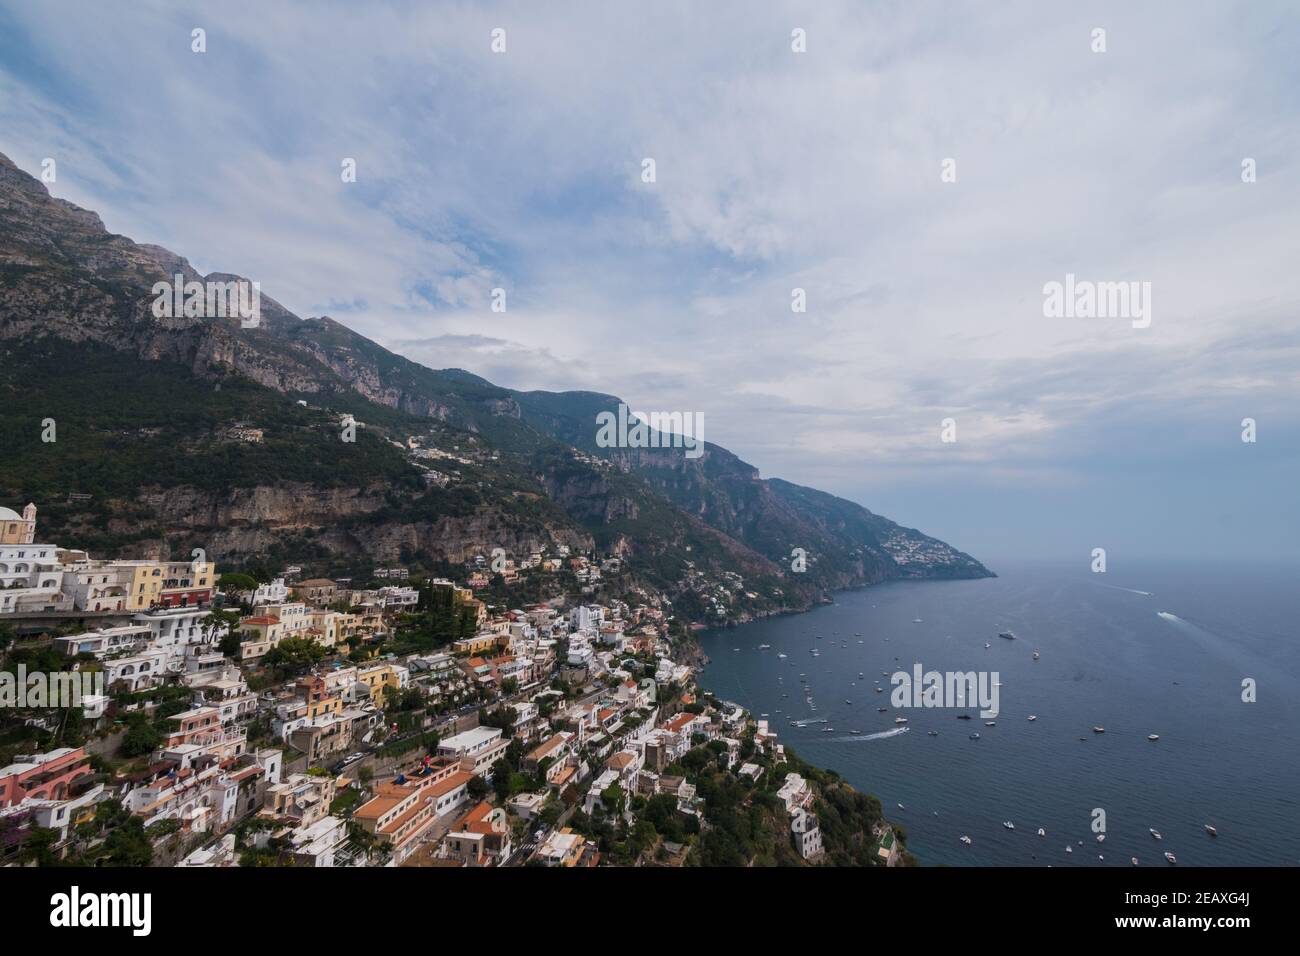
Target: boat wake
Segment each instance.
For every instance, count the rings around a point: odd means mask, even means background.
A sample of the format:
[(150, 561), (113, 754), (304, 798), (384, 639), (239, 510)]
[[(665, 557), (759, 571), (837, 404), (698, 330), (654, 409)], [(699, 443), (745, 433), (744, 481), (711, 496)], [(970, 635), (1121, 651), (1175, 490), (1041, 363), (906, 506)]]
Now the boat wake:
[(1152, 592), (1112, 585), (1101, 585), (1104, 587), (1124, 591), (1142, 596), (1152, 596)]
[(816, 724), (823, 724), (827, 723), (827, 718), (814, 718), (812, 719), (804, 719), (791, 721), (794, 726), (805, 727)]
[(909, 727), (901, 727), (873, 734), (857, 736), (846, 736), (833, 738), (832, 742), (862, 742), (882, 739), (894, 737), (907, 733), (910, 729)]
[(1162, 619), (1173, 622), (1185, 624), (1190, 623), (1172, 613), (1164, 611), (1159, 611), (1155, 614)]

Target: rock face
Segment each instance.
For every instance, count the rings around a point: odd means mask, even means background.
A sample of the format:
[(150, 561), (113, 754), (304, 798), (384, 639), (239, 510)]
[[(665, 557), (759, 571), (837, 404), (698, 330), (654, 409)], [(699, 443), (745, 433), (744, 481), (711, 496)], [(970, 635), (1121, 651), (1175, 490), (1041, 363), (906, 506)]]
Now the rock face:
[[(345, 411), (369, 422), (378, 440), (405, 450), (407, 437), (434, 429), (474, 448), (474, 467), (448, 489), (422, 486), (413, 461), (410, 483), (360, 481), (350, 488), (295, 480), (291, 461), (269, 455), (256, 479), (217, 491), (175, 475), (162, 484), (142, 469), (135, 494), (99, 503), (94, 515), (70, 507), (50, 513), (71, 534), (98, 528), (109, 541), (127, 536), (144, 521), (156, 527), (155, 550), (199, 544), (220, 561), (289, 547), (391, 562), (410, 556), (456, 563), (499, 546), (517, 554), (553, 544), (619, 553), (664, 590), (717, 588), (740, 605), (763, 592), (743, 614), (808, 605), (830, 589), (910, 576), (985, 576), (990, 572), (968, 555), (833, 496), (759, 475), (758, 470), (715, 444), (694, 461), (670, 450), (600, 449), (593, 444), (595, 414), (618, 407), (618, 398), (590, 393), (513, 392), (459, 369), (433, 371), (386, 350), (327, 317), (302, 320), (262, 293), (260, 325), (245, 329), (236, 318), (156, 317), (154, 283), (174, 281), (229, 282), (240, 278), (226, 274), (199, 275), (181, 255), (106, 232), (98, 215), (49, 196), (45, 187), (0, 155), (0, 355), (16, 367), (24, 351), (48, 341), (116, 352), (147, 363), (174, 363), (186, 372), (183, 386), (202, 409), (202, 393), (238, 376), (278, 395), (262, 411), (285, 437), (302, 427), (286, 409), (302, 398), (327, 415)], [(178, 431), (176, 437), (219, 463), (226, 453), (205, 438)], [(26, 500), (28, 492), (19, 466), (0, 491)], [(791, 572), (793, 547), (810, 555), (806, 573)], [(699, 575), (726, 573), (746, 583), (725, 585)], [(93, 427), (116, 429), (111, 407)], [(76, 388), (61, 379), (48, 388)], [(15, 372), (13, 388), (29, 385)]]

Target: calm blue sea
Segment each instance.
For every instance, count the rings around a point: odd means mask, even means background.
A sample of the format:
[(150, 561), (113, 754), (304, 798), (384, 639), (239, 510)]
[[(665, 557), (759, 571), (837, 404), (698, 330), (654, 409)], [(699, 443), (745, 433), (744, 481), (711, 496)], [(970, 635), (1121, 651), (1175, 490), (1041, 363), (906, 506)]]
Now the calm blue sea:
[[(834, 769), (855, 786), (880, 798), (887, 816), (907, 827), (910, 847), (926, 865), (1121, 866), (1168, 866), (1162, 852), (1174, 852), (1180, 865), (1300, 865), (1300, 568), (1249, 568), (1167, 564), (1096, 575), (1083, 568), (997, 566), (1000, 578), (976, 581), (895, 583), (837, 595), (833, 606), (701, 635), (711, 660), (702, 677), (704, 687), (767, 718), (782, 740), (812, 764)], [(885, 671), (910, 670), (918, 659), (927, 671), (996, 671), (1002, 683), (996, 727), (987, 727), (975, 709), (894, 709)], [(1095, 807), (1106, 813), (1106, 840), (1098, 845), (1091, 827)], [(1257, 702), (1242, 703), (1242, 678), (1256, 680)], [(1013, 630), (1017, 640), (998, 639), (1001, 630)], [(893, 721), (900, 715), (910, 718), (903, 731)], [(1207, 823), (1218, 828), (1217, 839), (1202, 830)]]

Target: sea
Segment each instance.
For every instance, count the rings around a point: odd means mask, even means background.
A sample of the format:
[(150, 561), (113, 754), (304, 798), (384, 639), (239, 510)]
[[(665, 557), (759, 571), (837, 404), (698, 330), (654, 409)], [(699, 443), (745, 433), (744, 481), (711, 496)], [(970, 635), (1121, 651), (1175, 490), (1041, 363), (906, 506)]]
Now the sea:
[[(1300, 566), (1169, 563), (1127, 566), (1122, 572), (1092, 573), (1085, 561), (1081, 567), (1052, 564), (998, 565), (996, 579), (896, 582), (835, 594), (833, 605), (700, 634), (709, 662), (701, 677), (702, 687), (767, 719), (781, 741), (809, 763), (835, 771), (857, 788), (880, 798), (886, 817), (905, 827), (908, 846), (923, 865), (1028, 866), (1167, 866), (1166, 850), (1183, 866), (1296, 866), (1300, 856)], [(891, 676), (918, 663), (928, 672), (984, 672), (990, 688), (998, 680), (999, 713), (990, 727), (975, 707), (895, 707)]]

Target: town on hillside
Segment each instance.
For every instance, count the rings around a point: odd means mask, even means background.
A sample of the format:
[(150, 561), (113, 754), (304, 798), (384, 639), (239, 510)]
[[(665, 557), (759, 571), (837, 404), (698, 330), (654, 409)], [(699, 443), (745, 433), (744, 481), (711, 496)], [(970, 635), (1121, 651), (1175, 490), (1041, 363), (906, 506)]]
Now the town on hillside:
[[(522, 578), (567, 569), (585, 585), (617, 566), (617, 557), (571, 554), (564, 546), (490, 563), (478, 555), (449, 577), (429, 577), (401, 567), (375, 568), (366, 581), (312, 576), (309, 562), (258, 575), (219, 569), (198, 550), (191, 560), (96, 559), (83, 550), (39, 542), (35, 503), (0, 516), (0, 866), (79, 865), (196, 867), (894, 865), (911, 863), (902, 830), (884, 820), (877, 801), (799, 759), (780, 742), (767, 720), (698, 687), (699, 648), (692, 633), (655, 599), (639, 604), (563, 591), (521, 607), (489, 602)], [(39, 699), (28, 689), (53, 675), (93, 678), (93, 690), (70, 700)]]

